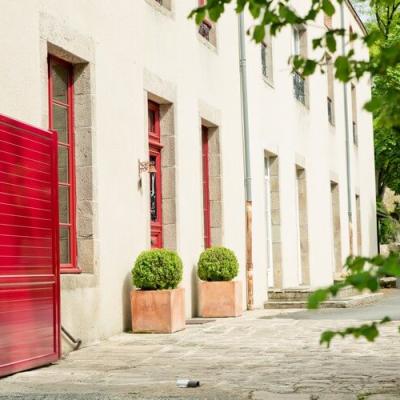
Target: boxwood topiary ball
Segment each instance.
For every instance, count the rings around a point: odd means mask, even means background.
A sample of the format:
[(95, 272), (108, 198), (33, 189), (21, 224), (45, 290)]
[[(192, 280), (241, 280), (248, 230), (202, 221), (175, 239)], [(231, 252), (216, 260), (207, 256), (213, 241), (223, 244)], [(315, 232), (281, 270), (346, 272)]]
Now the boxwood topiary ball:
[(132, 270), (132, 279), (135, 286), (144, 290), (151, 290), (172, 289), (176, 288), (182, 279), (183, 271), (182, 261), (176, 252), (165, 249), (151, 249), (153, 250), (143, 251), (137, 258), (135, 264)]
[(236, 256), (232, 250), (222, 247), (214, 247), (204, 250), (200, 256), (198, 263), (198, 275), (201, 280), (206, 281), (229, 281), (233, 279), (237, 276), (239, 269), (239, 265)]

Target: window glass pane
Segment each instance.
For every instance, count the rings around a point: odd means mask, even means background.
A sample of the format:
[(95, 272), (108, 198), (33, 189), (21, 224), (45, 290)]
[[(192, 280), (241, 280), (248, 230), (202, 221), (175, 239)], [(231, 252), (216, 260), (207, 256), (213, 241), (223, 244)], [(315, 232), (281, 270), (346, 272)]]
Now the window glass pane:
[(68, 103), (68, 95), (67, 97), (68, 89), (68, 70), (65, 66), (57, 64), (52, 64), (52, 75), (53, 81), (52, 79), (53, 100), (59, 101), (64, 103)]
[(68, 155), (69, 157), (69, 151), (67, 147), (63, 146), (58, 146), (58, 165), (59, 181), (64, 183), (68, 183), (69, 181), (69, 176), (68, 172), (69, 162)]
[(67, 264), (71, 263), (70, 254), (70, 231), (69, 227), (60, 227), (60, 263), (63, 264)]
[(69, 223), (69, 187), (59, 185), (59, 217), (60, 223)]
[(155, 112), (153, 110), (149, 110), (148, 113), (148, 122), (149, 128), (148, 126), (149, 132), (155, 132)]
[[(150, 208), (151, 220), (153, 221), (157, 221), (158, 216), (158, 212), (157, 207), (158, 207), (157, 200), (157, 173), (155, 172), (151, 172), (150, 175)], [(150, 156), (150, 163), (156, 165), (156, 157), (154, 156)]]
[(54, 104), (53, 105), (53, 125), (51, 128), (57, 131), (58, 135), (58, 141), (64, 143), (68, 144), (68, 112), (67, 108)]

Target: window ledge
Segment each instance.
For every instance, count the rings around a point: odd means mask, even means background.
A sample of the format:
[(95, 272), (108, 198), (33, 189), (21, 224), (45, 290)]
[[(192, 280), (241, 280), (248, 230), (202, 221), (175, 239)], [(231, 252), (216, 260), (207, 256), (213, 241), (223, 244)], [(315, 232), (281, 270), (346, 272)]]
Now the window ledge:
[(263, 75), (262, 76), (264, 83), (273, 89), (275, 89), (275, 87), (273, 81), (269, 79)]
[(217, 47), (213, 45), (210, 41), (206, 39), (201, 35), (197, 32), (197, 36), (199, 41), (210, 50), (214, 52), (216, 54), (218, 54)]
[(167, 17), (172, 18), (174, 18), (174, 13), (172, 9), (169, 9), (164, 6), (160, 5), (156, 0), (145, 0), (146, 3), (156, 11), (162, 14)]
[(96, 274), (90, 273), (82, 273), (78, 274), (62, 274), (60, 279), (61, 283), (61, 291), (68, 290), (73, 290), (77, 289), (90, 287), (94, 287), (98, 285), (98, 278)]

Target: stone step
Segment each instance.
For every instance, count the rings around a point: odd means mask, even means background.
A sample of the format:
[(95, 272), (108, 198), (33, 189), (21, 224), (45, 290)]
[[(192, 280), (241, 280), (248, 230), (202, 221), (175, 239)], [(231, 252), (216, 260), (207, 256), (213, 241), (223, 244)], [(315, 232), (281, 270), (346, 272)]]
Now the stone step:
[[(370, 293), (344, 298), (337, 298), (328, 300), (322, 303), (321, 304), (320, 308), (346, 308), (353, 307), (370, 304), (376, 301), (383, 296), (383, 293)], [(303, 300), (281, 300), (283, 301), (275, 300), (271, 301), (264, 302), (264, 309), (303, 309), (307, 308), (307, 301)]]
[[(297, 288), (273, 289), (268, 289), (268, 298), (270, 302), (277, 301), (302, 301), (306, 302), (308, 298), (315, 290), (308, 287), (299, 287)], [(335, 299), (342, 299), (351, 297), (359, 294), (360, 293), (350, 286), (341, 290), (338, 295)]]

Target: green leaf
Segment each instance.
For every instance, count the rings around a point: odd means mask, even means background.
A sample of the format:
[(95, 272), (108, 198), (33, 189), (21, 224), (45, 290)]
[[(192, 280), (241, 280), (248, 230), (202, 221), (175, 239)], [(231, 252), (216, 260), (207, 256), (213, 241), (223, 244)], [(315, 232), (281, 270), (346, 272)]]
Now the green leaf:
[(328, 32), (326, 35), (326, 43), (328, 48), (331, 53), (334, 53), (336, 50), (336, 40), (333, 33), (332, 32)]
[(329, 291), (326, 289), (318, 289), (308, 297), (308, 309), (317, 309), (321, 303), (327, 299), (329, 295)]
[(254, 29), (253, 33), (253, 37), (256, 42), (257, 43), (261, 43), (263, 40), (265, 36), (265, 29), (264, 25), (257, 25)]
[(325, 13), (329, 16), (332, 16), (335, 12), (335, 8), (330, 0), (323, 0), (322, 3), (322, 8)]

